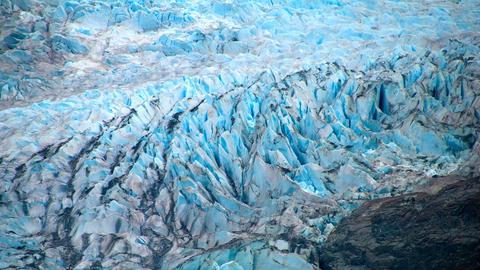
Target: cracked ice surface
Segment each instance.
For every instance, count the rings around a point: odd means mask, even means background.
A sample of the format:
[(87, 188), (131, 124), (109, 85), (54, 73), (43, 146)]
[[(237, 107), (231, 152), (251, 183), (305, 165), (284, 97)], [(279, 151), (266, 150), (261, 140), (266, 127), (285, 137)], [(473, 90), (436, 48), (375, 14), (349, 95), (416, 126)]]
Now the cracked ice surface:
[(145, 1), (90, 2), (56, 1), (39, 2), (23, 0), (1, 2), (2, 48), (0, 67), (0, 140), (0, 216), (0, 268), (83, 269), (318, 269), (318, 248), (342, 217), (367, 200), (412, 191), (428, 177), (475, 170), (463, 165), (480, 151), (477, 143), (480, 112), (479, 7), (477, 2), (301, 1), (178, 2), (164, 3)]
[(421, 48), (442, 49), (451, 38), (468, 40), (477, 36), (480, 14), (477, 1), (406, 1), (349, 1), (329, 0), (307, 1), (178, 1), (169, 2), (153, 1), (71, 1), (53, 0), (36, 2), (32, 0), (2, 0), (0, 23), (2, 29), (0, 36), (3, 40), (0, 75), (0, 106), (4, 108), (29, 104), (33, 101), (63, 97), (96, 88), (131, 89), (147, 81), (166, 81), (184, 76), (203, 75), (216, 76), (220, 70), (228, 70), (245, 76), (271, 69), (283, 76), (322, 62), (336, 62), (351, 69), (367, 69), (381, 58), (398, 57)]

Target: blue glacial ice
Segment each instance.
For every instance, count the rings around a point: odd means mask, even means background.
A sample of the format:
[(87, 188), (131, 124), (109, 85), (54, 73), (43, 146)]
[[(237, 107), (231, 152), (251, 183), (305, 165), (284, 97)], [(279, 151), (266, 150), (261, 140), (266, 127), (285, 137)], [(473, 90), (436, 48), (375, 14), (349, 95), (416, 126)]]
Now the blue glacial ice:
[(340, 220), (367, 200), (411, 192), (427, 178), (458, 173), (478, 173), (478, 167), (466, 166), (479, 155), (480, 96), (480, 7), (478, 1), (360, 1), (352, 0), (292, 1), (121, 1), (5, 0), (0, 3), (0, 219), (0, 269), (319, 269), (318, 248)]

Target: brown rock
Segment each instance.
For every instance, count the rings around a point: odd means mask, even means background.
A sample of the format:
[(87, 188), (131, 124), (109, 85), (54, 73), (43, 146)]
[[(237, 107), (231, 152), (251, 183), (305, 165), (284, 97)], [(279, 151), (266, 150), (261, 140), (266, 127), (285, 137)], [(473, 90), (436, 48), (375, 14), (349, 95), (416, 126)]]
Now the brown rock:
[(320, 263), (323, 269), (480, 269), (480, 178), (474, 178), (449, 185), (434, 194), (423, 192), (412, 193), (395, 197), (375, 200), (366, 203), (342, 221), (329, 238), (322, 249)]

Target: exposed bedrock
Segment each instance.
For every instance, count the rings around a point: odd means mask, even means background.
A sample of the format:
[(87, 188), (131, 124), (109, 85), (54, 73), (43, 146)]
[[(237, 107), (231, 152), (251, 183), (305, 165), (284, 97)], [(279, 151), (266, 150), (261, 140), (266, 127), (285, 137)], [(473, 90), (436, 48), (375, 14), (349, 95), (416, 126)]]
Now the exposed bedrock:
[[(343, 219), (329, 237), (320, 253), (321, 269), (473, 269), (480, 269), (480, 198), (480, 177), (468, 179), (463, 179), (453, 184), (448, 185), (436, 193), (418, 192), (387, 198), (372, 200), (353, 211), (352, 215)], [(457, 176), (452, 176), (455, 180), (459, 180)]]

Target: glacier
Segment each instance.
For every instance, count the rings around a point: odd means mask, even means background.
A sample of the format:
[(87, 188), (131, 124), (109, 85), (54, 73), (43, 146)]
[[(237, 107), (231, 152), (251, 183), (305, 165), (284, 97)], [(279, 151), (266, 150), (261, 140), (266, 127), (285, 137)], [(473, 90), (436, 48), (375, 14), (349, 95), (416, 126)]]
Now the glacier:
[(480, 96), (480, 3), (476, 1), (359, 1), (353, 0), (285, 1), (183, 1), (3, 0), (0, 5), (0, 217), (0, 269), (321, 269), (324, 244), (341, 223), (366, 203), (421, 191), (426, 186), (448, 185), (445, 177), (458, 176), (477, 179), (480, 175)]

